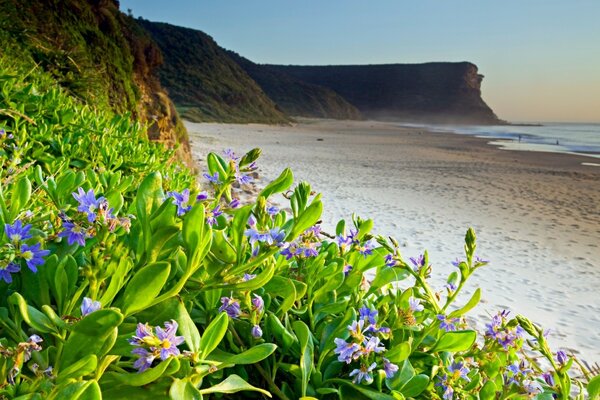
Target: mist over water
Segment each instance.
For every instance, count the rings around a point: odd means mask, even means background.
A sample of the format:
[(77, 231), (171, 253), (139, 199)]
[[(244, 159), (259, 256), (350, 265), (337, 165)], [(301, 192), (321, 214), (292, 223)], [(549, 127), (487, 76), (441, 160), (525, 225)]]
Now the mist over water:
[(433, 131), (448, 132), (471, 135), (484, 138), (497, 139), (493, 143), (512, 150), (520, 150), (565, 153), (575, 153), (600, 159), (600, 124), (566, 123), (548, 123), (541, 126), (477, 126), (443, 125), (403, 124), (401, 126), (418, 126), (425, 127)]

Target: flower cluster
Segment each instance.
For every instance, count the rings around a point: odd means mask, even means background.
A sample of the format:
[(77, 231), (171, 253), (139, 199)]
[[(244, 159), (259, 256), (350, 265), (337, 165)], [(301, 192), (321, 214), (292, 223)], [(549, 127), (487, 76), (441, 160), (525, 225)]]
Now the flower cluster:
[(520, 346), (525, 333), (524, 329), (520, 325), (516, 324), (516, 319), (511, 322), (507, 322), (509, 311), (504, 310), (493, 316), (491, 322), (486, 325), (485, 337), (500, 344), (505, 349), (521, 347)]
[(81, 214), (70, 217), (63, 212), (58, 215), (62, 221), (63, 230), (57, 236), (66, 238), (69, 245), (77, 244), (84, 247), (86, 239), (94, 237), (99, 227), (106, 227), (111, 233), (120, 226), (128, 232), (131, 225), (129, 218), (124, 217), (118, 218), (114, 215), (114, 211), (109, 205), (107, 199), (101, 196), (97, 198), (92, 188), (86, 192), (83, 188), (79, 188), (78, 191), (72, 194), (78, 203), (77, 211)]
[(338, 361), (343, 363), (350, 364), (355, 361), (359, 361), (359, 367), (351, 371), (349, 376), (353, 378), (354, 383), (363, 383), (368, 385), (373, 382), (372, 372), (379, 364), (384, 372), (387, 378), (392, 378), (398, 370), (398, 366), (388, 360), (384, 355), (386, 349), (380, 338), (387, 338), (390, 333), (390, 328), (378, 326), (377, 321), (378, 310), (363, 306), (359, 311), (359, 319), (355, 321), (347, 327), (350, 335), (350, 343), (342, 338), (335, 338), (334, 343), (338, 346), (334, 349), (334, 353), (338, 355)]
[[(253, 326), (251, 330), (251, 335), (256, 339), (261, 338), (263, 333), (259, 324), (264, 313), (264, 300), (260, 295), (247, 293), (246, 303), (248, 306), (247, 312), (242, 311), (240, 301), (232, 296), (228, 297), (221, 297), (221, 305), (218, 310), (221, 312), (226, 312), (229, 317), (234, 319), (243, 318), (248, 319)], [(256, 276), (246, 274), (243, 280), (247, 281), (252, 279)]]
[(358, 235), (358, 229), (351, 229), (348, 235), (341, 234), (336, 236), (336, 241), (342, 253), (352, 250), (356, 250), (365, 257), (372, 254), (374, 247), (370, 241), (367, 241), (363, 243), (359, 240)]
[(137, 347), (131, 351), (138, 358), (134, 363), (133, 367), (142, 372), (150, 368), (156, 359), (165, 360), (172, 356), (178, 356), (180, 352), (177, 346), (184, 342), (184, 336), (176, 336), (178, 325), (176, 321), (172, 320), (164, 323), (165, 329), (158, 326), (153, 329), (150, 325), (146, 324), (138, 323), (135, 335), (129, 341), (130, 344)]
[(439, 387), (442, 393), (442, 398), (446, 400), (450, 400), (454, 398), (455, 389), (459, 386), (460, 383), (467, 382), (472, 382), (468, 375), (470, 371), (465, 362), (458, 362), (456, 361), (446, 368), (447, 373), (439, 376), (436, 386)]
[(285, 256), (288, 260), (296, 256), (304, 258), (315, 257), (318, 255), (318, 250), (321, 245), (321, 242), (319, 237), (321, 233), (321, 226), (317, 225), (307, 229), (300, 237), (293, 242), (285, 243), (282, 247), (281, 255)]
[(51, 251), (41, 249), (41, 243), (34, 238), (31, 232), (32, 225), (28, 224), (23, 224), (22, 220), (17, 220), (12, 224), (4, 224), (4, 234), (8, 240), (0, 249), (0, 279), (10, 284), (12, 281), (12, 275), (21, 271), (21, 261), (33, 272), (36, 273), (38, 267), (44, 264), (44, 259)]
[(263, 229), (259, 229), (255, 220), (254, 217), (250, 216), (248, 222), (249, 228), (243, 234), (248, 237), (252, 250), (253, 255), (257, 254), (260, 248), (260, 244), (267, 245), (267, 246), (278, 245), (285, 239), (286, 234), (280, 227), (276, 227)]

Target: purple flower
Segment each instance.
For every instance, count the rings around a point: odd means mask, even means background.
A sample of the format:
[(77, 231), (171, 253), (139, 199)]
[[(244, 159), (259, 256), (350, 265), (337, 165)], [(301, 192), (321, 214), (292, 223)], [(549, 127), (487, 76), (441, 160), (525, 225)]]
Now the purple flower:
[(2, 268), (0, 266), (0, 279), (4, 280), (9, 285), (12, 281), (12, 276), (10, 275), (20, 271), (20, 267), (17, 263), (10, 262), (6, 267)]
[(395, 256), (392, 254), (387, 254), (385, 257), (385, 262), (386, 266), (390, 267), (394, 267), (397, 265), (397, 261), (395, 260)]
[(346, 328), (350, 331), (350, 335), (356, 338), (361, 338), (362, 340), (365, 321), (361, 319), (357, 321), (353, 321), (353, 323)]
[(186, 188), (180, 193), (175, 191), (171, 191), (167, 192), (167, 196), (173, 199), (172, 203), (177, 206), (177, 215), (182, 216), (191, 209), (191, 206), (187, 205), (189, 201), (190, 190)]
[(238, 208), (240, 206), (240, 202), (239, 199), (235, 198), (229, 203), (228, 207), (233, 209)]
[(349, 375), (350, 377), (355, 376), (353, 383), (358, 384), (363, 382), (367, 385), (369, 385), (373, 382), (372, 371), (378, 365), (374, 362), (368, 367), (365, 365), (363, 363), (359, 369), (354, 369)]
[(350, 246), (354, 244), (358, 244), (359, 243), (357, 238), (358, 232), (358, 230), (354, 229), (353, 228), (347, 236), (342, 235), (338, 235), (336, 238), (338, 244), (343, 250), (346, 246)]
[(284, 240), (286, 235), (284, 231), (279, 227), (275, 227), (271, 229), (270, 228), (269, 233), (270, 237), (273, 243), (279, 244), (280, 243)]
[(377, 320), (378, 311), (375, 309), (371, 309), (366, 306), (364, 306), (359, 309), (359, 318), (364, 321), (367, 322), (367, 321), (371, 324), (376, 324)]
[(242, 313), (239, 302), (233, 298), (227, 297), (222, 297), (221, 300), (222, 305), (219, 309), (220, 313), (221, 312), (225, 311), (229, 317), (234, 318), (239, 317)]
[(154, 334), (151, 326), (147, 324), (138, 323), (137, 326), (135, 335), (130, 339), (129, 338), (129, 343), (133, 345), (140, 346), (149, 341), (154, 337)]
[(235, 180), (241, 185), (245, 185), (251, 183), (253, 179), (249, 175), (243, 174), (238, 171), (238, 172), (235, 173)]
[(216, 172), (212, 175), (210, 175), (206, 173), (203, 174), (203, 177), (207, 179), (210, 182), (217, 185), (221, 183), (219, 179), (219, 175), (218, 172)]
[(261, 296), (257, 294), (253, 294), (254, 298), (252, 299), (252, 303), (254, 307), (255, 307), (257, 311), (262, 312), (264, 308), (264, 302)]
[(66, 237), (69, 245), (76, 243), (81, 246), (85, 246), (85, 239), (89, 236), (86, 230), (82, 227), (68, 220), (63, 220), (63, 226), (64, 230), (59, 233), (58, 237)]
[(523, 388), (527, 393), (530, 397), (532, 397), (543, 392), (543, 388), (539, 382), (532, 380), (523, 380), (522, 385)]
[(366, 259), (367, 256), (372, 254), (374, 248), (370, 242), (367, 242), (363, 244), (365, 245), (359, 247), (358, 249), (359, 253), (363, 255)]
[(262, 330), (259, 325), (254, 325), (251, 331), (252, 336), (257, 339), (262, 337), (263, 333)]
[(552, 387), (556, 384), (555, 383), (553, 376), (551, 372), (546, 372), (542, 374), (542, 377), (548, 386)]
[(152, 364), (156, 357), (155, 354), (150, 352), (144, 348), (139, 347), (134, 349), (133, 349), (131, 353), (139, 357), (134, 363), (133, 367), (137, 369), (139, 373), (143, 372), (152, 366)]
[(40, 250), (40, 243), (37, 243), (31, 246), (24, 244), (21, 247), (21, 256), (26, 262), (27, 267), (33, 272), (37, 272), (37, 266), (43, 265), (44, 261), (43, 257), (47, 256), (50, 252), (49, 250)]
[(216, 218), (222, 214), (222, 211), (220, 211), (220, 205), (218, 205), (211, 211), (207, 211), (207, 215), (206, 220), (209, 225), (213, 226), (217, 223), (217, 219)]
[(20, 220), (16, 220), (12, 225), (8, 224), (5, 224), (5, 232), (8, 238), (14, 243), (18, 243), (25, 240), (29, 239), (33, 236), (29, 233), (31, 227), (30, 223), (24, 226)]
[(453, 398), (454, 391), (450, 384), (448, 382), (448, 378), (445, 374), (443, 377), (438, 377), (441, 381), (435, 384), (435, 385), (442, 388), (443, 393), (442, 398), (445, 400), (452, 400)]
[(279, 208), (275, 206), (269, 206), (271, 207), (267, 207), (266, 211), (270, 216), (274, 216), (278, 214), (279, 212)]
[(383, 368), (386, 375), (386, 378), (391, 379), (396, 373), (399, 369), (399, 367), (395, 364), (391, 363), (387, 358), (382, 357), (383, 363), (384, 368)]
[(235, 161), (239, 159), (241, 157), (236, 156), (232, 149), (225, 149), (224, 151), (223, 149), (223, 154), (231, 160)]
[(254, 279), (256, 276), (256, 274), (251, 274), (245, 273), (242, 279), (244, 282)]
[(247, 229), (244, 233), (245, 236), (248, 236), (249, 240), (249, 243), (253, 246), (257, 243), (261, 242), (266, 243), (270, 240), (272, 240), (271, 236), (267, 233), (263, 232), (260, 232), (256, 229), (250, 228), (252, 229)]
[(438, 314), (437, 317), (440, 322), (440, 329), (443, 329), (448, 332), (451, 331), (456, 331), (457, 329), (456, 325), (459, 321), (459, 319), (457, 318), (451, 318), (447, 317), (442, 314)]
[(348, 264), (343, 267), (343, 272), (345, 276), (349, 276), (348, 275), (353, 268), (352, 265), (351, 265)]
[(451, 262), (453, 266), (457, 267), (458, 269), (459, 265), (464, 261), (461, 261), (461, 260), (457, 258), (456, 260)]
[(203, 201), (207, 199), (208, 199), (208, 193), (205, 191), (203, 191), (198, 194), (196, 198), (196, 201)]
[(178, 328), (178, 323), (174, 320), (165, 323), (165, 330), (159, 326), (155, 327), (156, 332), (156, 336), (160, 341), (160, 359), (165, 360), (170, 356), (176, 356), (180, 354), (180, 350), (176, 347), (184, 342), (184, 337), (175, 335)]
[(463, 362), (454, 362), (448, 367), (448, 371), (453, 374), (452, 375), (453, 379), (455, 379), (462, 378), (469, 382), (471, 381), (469, 377), (468, 376), (469, 371), (470, 373), (470, 369), (465, 366)]
[(334, 341), (337, 347), (334, 350), (334, 354), (338, 354), (338, 362), (344, 362), (348, 364), (354, 359), (357, 359), (360, 355), (360, 346), (356, 343), (352, 342), (348, 343), (343, 339), (339, 338), (335, 338)]
[(378, 337), (374, 336), (373, 337), (365, 338), (363, 342), (364, 347), (363, 354), (366, 355), (370, 354), (372, 352), (377, 353), (377, 354), (382, 352), (385, 351), (385, 347), (381, 345), (380, 340)]
[(568, 358), (565, 352), (561, 350), (556, 353), (557, 360), (561, 365), (565, 365), (567, 363), (568, 359)]
[(78, 193), (72, 193), (73, 197), (79, 202), (78, 211), (83, 212), (87, 214), (88, 222), (94, 222), (96, 218), (96, 211), (100, 206), (101, 202), (106, 199), (103, 197), (96, 199), (93, 188), (88, 191), (86, 193), (82, 187), (78, 188)]
[(420, 300), (413, 297), (410, 297), (408, 301), (409, 303), (409, 309), (414, 312), (419, 312), (424, 310), (424, 306), (420, 304)]
[(85, 297), (84, 298), (81, 305), (81, 313), (82, 317), (84, 317), (89, 314), (100, 309), (102, 304), (98, 301), (93, 301), (91, 298)]
[(478, 256), (475, 257), (476, 265), (477, 266), (484, 265), (489, 263), (489, 260), (485, 260), (481, 258)]
[(411, 257), (410, 260), (414, 267), (415, 272), (416, 271), (419, 271), (421, 268), (425, 266), (425, 259), (423, 254), (422, 254), (417, 257), (418, 258)]

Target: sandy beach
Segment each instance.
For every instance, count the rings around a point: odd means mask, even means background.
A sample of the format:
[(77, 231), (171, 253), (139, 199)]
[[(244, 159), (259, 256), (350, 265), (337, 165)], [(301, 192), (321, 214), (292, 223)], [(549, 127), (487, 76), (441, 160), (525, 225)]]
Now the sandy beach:
[(600, 361), (600, 167), (584, 163), (597, 163), (598, 159), (562, 154), (502, 150), (483, 139), (456, 134), (428, 132), (421, 128), (402, 128), (390, 123), (363, 121), (302, 120), (293, 126), (206, 124), (187, 123), (194, 157), (200, 168), (205, 168), (206, 153), (231, 148), (239, 154), (257, 146), (263, 150), (259, 165), (262, 186), (286, 167), (291, 166), (297, 181), (306, 180), (324, 197), (323, 227), (331, 231), (341, 217), (350, 222), (351, 212), (374, 219), (376, 233), (395, 236), (401, 244), (403, 256), (407, 259), (428, 250), (433, 267), (432, 282), (441, 291), (447, 275), (454, 269), (450, 262), (461, 256), (465, 231), (471, 225), (478, 235), (478, 255), (492, 262), (472, 277), (468, 288), (459, 301), (465, 302), (477, 287), (482, 287), (484, 300), (472, 314), (480, 327), (498, 310), (507, 309), (527, 316), (550, 330), (549, 339), (555, 350), (565, 349), (590, 362)]

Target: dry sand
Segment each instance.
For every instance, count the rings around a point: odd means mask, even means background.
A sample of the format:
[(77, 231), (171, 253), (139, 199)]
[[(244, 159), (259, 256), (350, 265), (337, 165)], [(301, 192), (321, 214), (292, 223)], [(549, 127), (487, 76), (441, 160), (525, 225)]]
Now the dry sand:
[(331, 231), (340, 218), (350, 221), (352, 211), (375, 220), (375, 232), (396, 237), (401, 242), (404, 259), (428, 251), (434, 268), (432, 282), (440, 290), (453, 267), (449, 262), (463, 255), (463, 238), (467, 227), (472, 226), (478, 235), (478, 255), (492, 262), (472, 276), (469, 288), (458, 301), (466, 302), (476, 287), (482, 287), (484, 302), (473, 311), (479, 327), (499, 310), (506, 309), (523, 314), (551, 329), (549, 339), (555, 350), (566, 349), (591, 362), (600, 362), (600, 167), (581, 164), (598, 160), (571, 155), (500, 150), (483, 139), (455, 134), (428, 132), (420, 128), (404, 128), (388, 123), (364, 121), (303, 120), (294, 126), (207, 124), (187, 123), (195, 159), (202, 169), (208, 151), (219, 152), (228, 147), (239, 153), (258, 147), (263, 151), (259, 170), (264, 181), (275, 178), (284, 167), (291, 167), (297, 180), (307, 180), (323, 196), (324, 206), (323, 225)]

